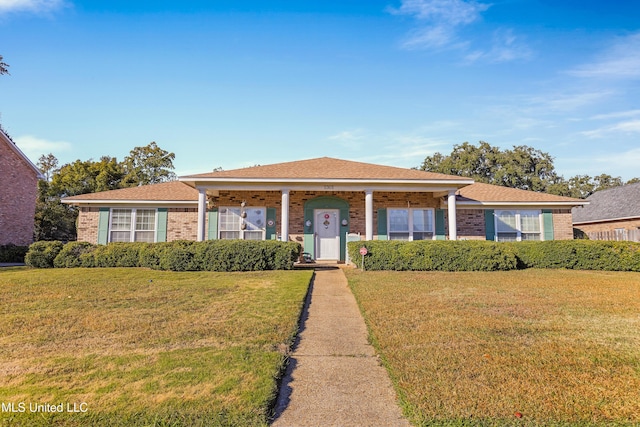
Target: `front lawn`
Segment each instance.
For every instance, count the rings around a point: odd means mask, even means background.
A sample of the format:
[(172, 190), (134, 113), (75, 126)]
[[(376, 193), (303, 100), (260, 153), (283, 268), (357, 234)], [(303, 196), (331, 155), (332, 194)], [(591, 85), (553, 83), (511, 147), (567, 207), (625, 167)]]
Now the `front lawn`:
[(243, 273), (222, 273), (200, 272), (180, 273), (116, 268), (112, 269), (0, 270), (0, 403), (0, 425), (59, 425), (70, 426), (93, 425), (266, 425), (271, 405), (277, 393), (277, 379), (286, 360), (286, 352), (296, 333), (298, 320), (312, 273), (307, 271)]
[(640, 426), (640, 274), (557, 270), (536, 270), (484, 273), (365, 272), (347, 268), (346, 274), (366, 320), (375, 346), (381, 354), (401, 398), (405, 413), (415, 425), (454, 426), (562, 426), (566, 425), (625, 426)]

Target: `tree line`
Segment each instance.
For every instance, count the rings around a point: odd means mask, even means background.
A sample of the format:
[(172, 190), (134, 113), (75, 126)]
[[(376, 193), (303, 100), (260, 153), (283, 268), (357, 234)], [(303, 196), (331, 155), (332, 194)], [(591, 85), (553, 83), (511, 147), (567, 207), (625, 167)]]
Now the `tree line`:
[(566, 179), (555, 170), (553, 158), (550, 154), (526, 145), (515, 146), (511, 149), (501, 149), (481, 140), (477, 146), (466, 142), (462, 144), (455, 145), (451, 153), (447, 155), (438, 152), (431, 156), (427, 156), (423, 162), (417, 169), (433, 172), (469, 177), (479, 182), (576, 198), (585, 198), (597, 191), (632, 183), (640, 182), (640, 178), (634, 178), (626, 182), (620, 177), (616, 177), (606, 174), (601, 174), (596, 176), (578, 175)]
[(173, 163), (175, 154), (162, 149), (154, 141), (146, 146), (136, 147), (120, 163), (115, 157), (103, 156), (98, 161), (88, 160), (84, 161), (78, 160), (58, 167), (58, 159), (52, 154), (42, 155), (37, 164), (46, 179), (39, 181), (35, 220), (35, 240), (53, 240), (70, 241), (76, 239), (76, 223), (78, 212), (76, 208), (62, 203), (61, 198), (84, 194), (176, 180)]

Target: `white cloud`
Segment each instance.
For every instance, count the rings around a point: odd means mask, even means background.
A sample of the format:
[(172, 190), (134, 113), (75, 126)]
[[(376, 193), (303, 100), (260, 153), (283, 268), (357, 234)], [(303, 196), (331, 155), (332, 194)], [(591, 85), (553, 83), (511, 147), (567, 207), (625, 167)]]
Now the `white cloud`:
[(624, 118), (640, 116), (640, 110), (632, 110), (617, 112), (610, 113), (597, 115), (592, 117), (593, 120), (603, 120), (619, 118)]
[(618, 133), (631, 134), (640, 133), (640, 119), (635, 119), (637, 120), (632, 120), (620, 122), (615, 124), (601, 127), (593, 130), (582, 132), (582, 136), (583, 135), (589, 138), (603, 138), (609, 136), (613, 134), (620, 134)]
[(328, 140), (336, 142), (345, 147), (349, 149), (356, 150), (363, 148), (366, 141), (371, 139), (371, 137), (366, 130), (362, 129), (354, 129), (350, 130), (345, 130), (338, 133), (334, 135), (329, 136)]
[[(409, 15), (416, 19), (418, 27), (411, 31), (401, 46), (406, 49), (423, 49), (439, 51), (446, 50), (457, 50), (462, 51), (465, 62), (469, 64), (479, 61), (495, 63), (526, 59), (530, 59), (532, 55), (532, 50), (509, 29), (499, 29), (494, 32), (492, 37), (479, 36), (472, 39), (461, 36), (464, 27), (468, 26), (481, 19), (483, 13), (493, 5), (472, 0), (402, 0), (401, 7), (394, 9), (389, 9), (392, 14), (399, 15)], [(486, 39), (490, 39), (489, 46), (485, 48), (471, 48), (472, 45), (480, 43)]]
[(603, 52), (595, 61), (589, 64), (585, 64), (567, 72), (571, 75), (579, 77), (592, 78), (606, 78), (635, 79), (640, 78), (640, 33), (634, 33), (634, 34), (615, 40), (607, 51)]
[(495, 31), (493, 37), (493, 42), (491, 48), (485, 51), (481, 50), (477, 50), (467, 55), (465, 58), (467, 62), (474, 62), (482, 60), (495, 63), (502, 62), (507, 62), (522, 59), (529, 59), (533, 56), (530, 48), (516, 37), (511, 29), (501, 29)]
[(458, 41), (457, 32), (458, 28), (472, 23), (480, 18), (482, 12), (488, 9), (491, 5), (465, 0), (403, 0), (401, 6), (396, 9), (390, 9), (391, 13), (398, 15), (411, 15), (421, 23), (420, 28), (413, 30), (401, 46), (408, 49), (435, 49), (454, 48), (458, 49), (466, 47), (469, 43)]
[(391, 13), (411, 15), (420, 20), (425, 20), (435, 22), (441, 25), (457, 26), (473, 22), (479, 18), (481, 13), (489, 8), (489, 4), (479, 3), (475, 1), (459, 0), (403, 0), (399, 9), (391, 9)]
[(51, 11), (62, 7), (66, 4), (64, 0), (0, 0), (0, 14), (12, 12), (20, 12), (24, 11), (36, 13), (42, 13)]
[(361, 140), (365, 138), (365, 131), (362, 129), (357, 129), (353, 130), (348, 130), (340, 132), (334, 135), (328, 137), (329, 140), (344, 142), (352, 142)]
[(30, 135), (25, 135), (13, 139), (17, 146), (31, 159), (38, 159), (42, 154), (54, 153), (54, 155), (61, 151), (68, 151), (72, 149), (72, 144), (64, 141), (52, 141), (40, 138)]

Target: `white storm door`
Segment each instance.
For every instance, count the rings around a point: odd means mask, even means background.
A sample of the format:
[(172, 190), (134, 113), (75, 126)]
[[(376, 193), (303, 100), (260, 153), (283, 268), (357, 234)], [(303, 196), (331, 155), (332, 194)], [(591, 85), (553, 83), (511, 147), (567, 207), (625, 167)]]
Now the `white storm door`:
[(315, 221), (316, 259), (323, 260), (340, 260), (339, 210), (335, 209), (314, 210)]

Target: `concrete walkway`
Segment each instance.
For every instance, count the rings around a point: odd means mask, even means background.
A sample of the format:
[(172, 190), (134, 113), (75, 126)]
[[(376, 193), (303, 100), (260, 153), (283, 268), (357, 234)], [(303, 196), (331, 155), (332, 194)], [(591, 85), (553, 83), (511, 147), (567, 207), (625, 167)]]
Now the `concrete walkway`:
[(280, 392), (276, 406), (276, 415), (272, 426), (409, 426), (396, 402), (396, 395), (386, 371), (380, 364), (372, 346), (368, 344), (366, 327), (343, 272), (338, 268), (331, 269), (319, 268), (315, 273), (310, 299), (303, 315), (301, 329)]

